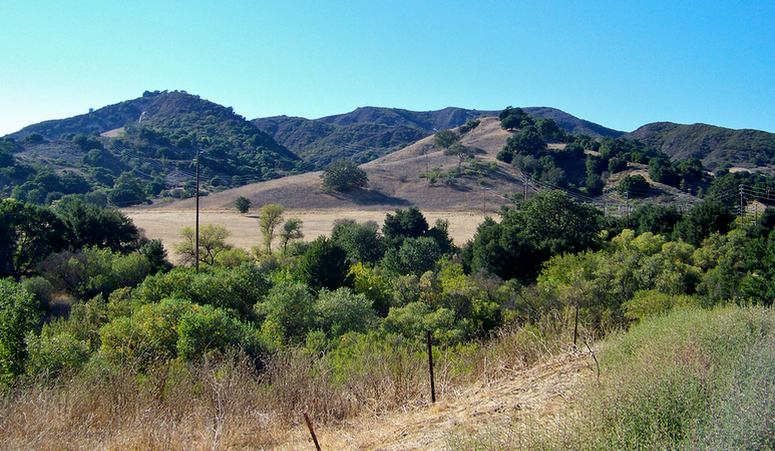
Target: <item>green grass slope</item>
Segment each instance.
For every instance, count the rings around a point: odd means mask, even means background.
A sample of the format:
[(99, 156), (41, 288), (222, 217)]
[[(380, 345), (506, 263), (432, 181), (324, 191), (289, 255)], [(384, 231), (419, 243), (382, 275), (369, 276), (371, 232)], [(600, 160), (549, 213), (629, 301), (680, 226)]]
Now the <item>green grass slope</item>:
[(531, 449), (775, 449), (775, 309), (761, 307), (753, 308), (729, 306), (708, 310), (696, 308), (675, 310), (666, 315), (648, 318), (628, 331), (608, 338), (600, 346), (600, 379), (591, 381), (575, 403), (575, 408), (554, 424), (532, 425), (520, 431), (501, 431), (471, 440), (463, 448), (511, 447)]

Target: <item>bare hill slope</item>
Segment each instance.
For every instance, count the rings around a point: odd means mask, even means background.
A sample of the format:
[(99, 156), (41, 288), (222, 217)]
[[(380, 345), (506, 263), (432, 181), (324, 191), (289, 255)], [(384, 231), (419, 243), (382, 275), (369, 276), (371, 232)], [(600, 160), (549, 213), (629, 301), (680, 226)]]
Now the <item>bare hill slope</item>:
[[(458, 165), (458, 157), (445, 155), (433, 147), (433, 137), (427, 137), (400, 150), (360, 166), (367, 172), (369, 179), (368, 189), (352, 194), (329, 193), (323, 190), (320, 179), (320, 172), (308, 173), (252, 184), (210, 195), (199, 200), (203, 209), (232, 209), (237, 198), (243, 196), (249, 199), (256, 207), (265, 203), (278, 203), (292, 210), (343, 209), (387, 210), (413, 205), (422, 209), (440, 211), (492, 211), (505, 202), (503, 194), (521, 190), (522, 183), (517, 171), (507, 164), (496, 161), (495, 156), (509, 138), (509, 133), (501, 129), (498, 119), (490, 117), (482, 120), (480, 125), (463, 136), (462, 143), (483, 150), (476, 158), (481, 162), (493, 163), (496, 168), (480, 180), (472, 175), (460, 177), (452, 186), (438, 183), (432, 187), (422, 175), (430, 168), (439, 167), (446, 171)], [(159, 206), (168, 209), (191, 209), (194, 205), (193, 198)]]

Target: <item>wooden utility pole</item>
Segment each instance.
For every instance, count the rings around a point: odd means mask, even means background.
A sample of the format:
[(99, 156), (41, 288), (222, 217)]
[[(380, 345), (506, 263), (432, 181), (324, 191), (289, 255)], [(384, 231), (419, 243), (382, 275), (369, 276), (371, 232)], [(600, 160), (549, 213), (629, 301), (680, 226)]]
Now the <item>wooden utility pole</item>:
[(739, 187), (740, 202), (739, 209), (739, 215), (741, 218), (744, 214), (744, 199), (743, 186), (742, 183)]
[(195, 198), (196, 208), (195, 231), (195, 264), (196, 272), (199, 273), (199, 214), (200, 216), (199, 207), (200, 185), (200, 156), (198, 147), (197, 146), (196, 161), (196, 167)]
[(431, 331), (426, 332), (429, 368), (430, 380), (431, 398), (431, 402), (435, 403), (436, 399), (435, 392), (434, 369), (432, 351), (432, 340)]
[(629, 193), (628, 189), (625, 193), (626, 207), (626, 222), (628, 228), (630, 225), (630, 208), (629, 197)]
[(527, 176), (526, 176), (523, 171), (523, 202), (525, 202), (527, 201), (528, 189), (528, 185)]

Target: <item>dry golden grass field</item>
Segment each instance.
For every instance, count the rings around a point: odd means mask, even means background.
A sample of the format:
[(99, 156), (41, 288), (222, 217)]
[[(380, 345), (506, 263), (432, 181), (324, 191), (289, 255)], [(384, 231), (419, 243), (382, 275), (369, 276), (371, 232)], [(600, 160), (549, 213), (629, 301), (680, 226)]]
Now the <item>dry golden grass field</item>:
[[(131, 217), (135, 224), (144, 230), (149, 238), (160, 239), (168, 250), (172, 250), (172, 245), (180, 240), (180, 230), (186, 226), (194, 226), (195, 217), (194, 210), (144, 209), (128, 209), (123, 212)], [(321, 235), (329, 235), (336, 219), (354, 219), (360, 222), (375, 221), (380, 224), (384, 221), (385, 213), (393, 211), (388, 209), (383, 211), (367, 210), (327, 210), (309, 211), (289, 210), (284, 214), (284, 218), (297, 217), (303, 221), (303, 231), (306, 240), (311, 240)], [(260, 244), (261, 238), (258, 226), (258, 221), (254, 212), (244, 215), (229, 210), (202, 210), (200, 217), (200, 225), (211, 224), (222, 225), (230, 231), (231, 235), (227, 241), (234, 246), (247, 249)], [(431, 226), (439, 217), (450, 221), (450, 233), (456, 244), (461, 245), (471, 238), (484, 217), (481, 213), (423, 211)]]

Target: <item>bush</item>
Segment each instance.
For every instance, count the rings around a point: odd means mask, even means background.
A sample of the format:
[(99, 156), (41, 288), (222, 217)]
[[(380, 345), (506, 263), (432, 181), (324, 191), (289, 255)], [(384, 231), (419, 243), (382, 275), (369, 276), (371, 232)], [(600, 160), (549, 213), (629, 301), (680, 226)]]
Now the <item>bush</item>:
[(648, 316), (665, 313), (676, 307), (699, 306), (698, 300), (692, 296), (682, 295), (673, 295), (665, 294), (655, 290), (642, 290), (635, 293), (633, 298), (623, 303), (624, 316), (632, 320), (642, 320)]
[(100, 329), (101, 346), (100, 353), (111, 362), (131, 367), (140, 370), (145, 370), (151, 365), (179, 357), (185, 361), (194, 361), (211, 351), (225, 352), (228, 348), (239, 347), (255, 358), (261, 357), (262, 349), (256, 332), (229, 315), (226, 311), (209, 306), (200, 306), (185, 300), (175, 299), (165, 299), (158, 303), (145, 305), (136, 310), (131, 317), (120, 317), (107, 324)]
[(258, 315), (264, 317), (266, 321), (278, 327), (284, 341), (300, 343), (314, 324), (314, 298), (308, 286), (302, 283), (282, 282), (271, 288), (263, 302), (256, 304), (255, 308)]
[(78, 370), (89, 360), (91, 353), (88, 344), (78, 339), (70, 333), (66, 332), (57, 333), (51, 328), (44, 326), (40, 335), (29, 333), (26, 340), (29, 355), (26, 367), (27, 374), (31, 376), (41, 376), (47, 378), (54, 378), (64, 374), (71, 374)]
[(41, 309), (46, 310), (51, 304), (53, 300), (54, 288), (52, 284), (43, 277), (38, 276), (36, 277), (22, 279), (20, 283), (22, 288), (33, 295)]
[(23, 373), (27, 352), (25, 344), (25, 335), (40, 324), (41, 317), (40, 306), (33, 295), (9, 279), (0, 279), (0, 386), (7, 386), (13, 383), (16, 377)]
[(106, 248), (94, 248), (85, 249), (76, 253), (66, 252), (52, 255), (43, 262), (40, 267), (41, 273), (58, 288), (65, 290), (82, 299), (89, 298), (97, 294), (107, 295), (114, 290), (121, 287), (134, 286), (144, 280), (152, 271), (151, 263), (141, 254), (137, 252), (125, 255), (112, 252)]
[(392, 290), (390, 278), (378, 271), (359, 262), (350, 267), (350, 274), (353, 279), (353, 288), (356, 293), (362, 294), (371, 301), (374, 308), (381, 316), (385, 316), (388, 312), (392, 297)]
[(173, 297), (187, 300), (202, 305), (210, 305), (234, 312), (239, 317), (243, 319), (253, 319), (253, 306), (265, 296), (270, 287), (270, 283), (259, 269), (250, 264), (244, 264), (237, 268), (215, 268), (209, 271), (196, 274), (193, 270), (185, 268), (176, 268), (168, 273), (155, 275), (147, 278), (132, 294), (133, 301), (138, 304), (144, 304), (158, 302), (165, 298)]
[(334, 337), (340, 336), (348, 332), (364, 332), (375, 322), (376, 316), (370, 301), (363, 294), (354, 294), (349, 288), (343, 287), (333, 291), (322, 289), (319, 294), (314, 306), (317, 325)]
[(771, 309), (729, 307), (708, 311), (692, 308), (674, 310), (670, 314), (646, 319), (625, 333), (606, 340), (600, 360), (602, 377), (599, 384), (591, 385), (579, 395), (578, 406), (559, 428), (537, 433), (538, 428), (509, 439), (520, 441), (522, 447), (530, 449), (760, 449), (772, 446), (771, 419), (775, 413), (775, 354), (771, 345), (775, 337), (775, 317)]
[(244, 214), (248, 212), (251, 206), (251, 201), (248, 199), (242, 196), (241, 196), (236, 199), (235, 204), (235, 208), (242, 214)]
[(650, 185), (642, 175), (627, 175), (619, 182), (618, 187), (619, 192), (624, 195), (628, 195), (631, 197), (644, 197), (649, 195)]
[(256, 332), (227, 314), (224, 310), (206, 306), (193, 306), (192, 310), (184, 314), (177, 327), (178, 339), (176, 344), (178, 355), (184, 360), (189, 362), (199, 360), (209, 352), (217, 351), (223, 352), (233, 346), (239, 347), (249, 355), (253, 357), (259, 357), (262, 353), (258, 350), (261, 348)]

